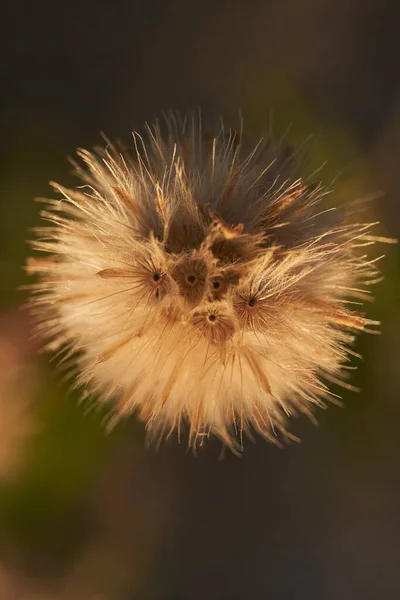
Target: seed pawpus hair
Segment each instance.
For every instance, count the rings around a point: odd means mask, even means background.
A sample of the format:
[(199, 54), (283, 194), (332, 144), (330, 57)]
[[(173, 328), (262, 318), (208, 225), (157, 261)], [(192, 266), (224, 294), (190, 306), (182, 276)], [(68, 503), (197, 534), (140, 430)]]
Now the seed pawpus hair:
[(222, 128), (213, 136), (203, 135), (201, 118), (194, 115), (186, 121), (173, 116), (166, 119), (166, 131), (158, 124), (148, 127), (146, 140), (134, 132), (132, 152), (108, 143), (105, 149), (77, 152), (84, 166), (74, 165), (83, 185), (73, 190), (54, 184), (62, 199), (48, 201), (41, 217), (50, 224), (38, 229), (34, 249), (48, 253), (45, 258), (29, 258), (27, 270), (39, 278), (32, 291), (39, 333), (47, 339), (47, 348), (58, 351), (63, 361), (72, 359), (77, 371), (76, 384), (112, 409), (112, 422), (135, 412), (154, 436), (166, 437), (186, 423), (190, 445), (194, 447), (213, 433), (235, 451), (243, 449), (243, 433), (257, 432), (272, 442), (294, 438), (287, 430), (288, 417), (302, 412), (313, 418), (314, 408), (337, 397), (328, 389), (329, 382), (345, 386), (355, 333), (378, 325), (353, 307), (370, 298), (368, 287), (379, 278), (375, 258), (368, 258), (364, 248), (382, 239), (370, 233), (375, 223), (360, 223), (355, 212), (327, 209), (323, 184), (299, 175), (298, 155), (283, 143), (264, 139), (250, 149), (242, 134)]

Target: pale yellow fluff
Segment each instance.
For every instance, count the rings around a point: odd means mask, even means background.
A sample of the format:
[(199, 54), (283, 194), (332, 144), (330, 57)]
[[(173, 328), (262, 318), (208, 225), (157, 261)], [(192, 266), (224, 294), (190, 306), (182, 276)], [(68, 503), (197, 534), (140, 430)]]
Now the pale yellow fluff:
[(296, 154), (280, 143), (261, 141), (247, 153), (242, 136), (222, 127), (216, 136), (203, 135), (200, 118), (189, 123), (170, 118), (164, 134), (158, 124), (148, 129), (146, 142), (136, 133), (131, 151), (108, 144), (106, 150), (78, 151), (85, 167), (74, 166), (85, 184), (71, 191), (55, 184), (63, 199), (48, 201), (42, 216), (51, 225), (40, 229), (34, 247), (51, 255), (28, 260), (28, 271), (39, 276), (33, 301), (39, 320), (38, 331), (47, 336), (49, 348), (58, 350), (77, 367), (77, 384), (113, 408), (114, 419), (136, 412), (150, 431), (164, 437), (184, 427), (189, 431), (189, 443), (194, 447), (213, 432), (235, 450), (242, 448), (243, 432), (257, 431), (273, 442), (288, 438), (287, 416), (301, 412), (312, 416), (313, 409), (333, 397), (326, 384), (344, 382), (355, 332), (376, 323), (349, 309), (369, 296), (364, 287), (377, 279), (376, 263), (366, 257), (364, 247), (380, 239), (370, 235), (371, 224), (358, 223), (355, 217), (327, 207), (323, 185), (297, 177)]

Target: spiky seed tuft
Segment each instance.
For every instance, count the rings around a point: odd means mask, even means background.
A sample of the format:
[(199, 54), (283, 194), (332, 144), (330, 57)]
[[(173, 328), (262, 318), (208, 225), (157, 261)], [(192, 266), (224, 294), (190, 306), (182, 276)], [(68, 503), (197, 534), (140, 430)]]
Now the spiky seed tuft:
[(40, 335), (47, 338), (47, 347), (64, 353), (63, 361), (76, 354), (77, 384), (98, 395), (99, 401), (112, 406), (115, 420), (136, 411), (152, 434), (167, 436), (183, 422), (189, 423), (189, 443), (194, 446), (213, 432), (234, 450), (241, 449), (243, 435), (254, 429), (277, 444), (279, 438), (292, 439), (286, 428), (287, 415), (304, 413), (313, 418), (313, 408), (333, 398), (326, 384), (331, 381), (345, 386), (346, 367), (355, 333), (378, 324), (351, 310), (351, 302), (369, 300), (368, 284), (377, 281), (376, 261), (367, 258), (364, 247), (383, 240), (370, 233), (375, 224), (362, 223), (348, 211), (328, 211), (323, 184), (298, 177), (295, 152), (281, 143), (261, 142), (248, 152), (243, 136), (222, 130), (215, 136), (203, 136), (201, 122), (193, 118), (190, 126), (171, 117), (164, 137), (158, 124), (150, 128), (147, 142), (134, 133), (134, 154), (111, 145), (95, 154), (79, 150), (84, 167), (74, 165), (85, 186), (73, 191), (54, 185), (62, 200), (50, 200), (42, 216), (50, 225), (39, 228), (33, 247), (48, 254), (47, 258), (28, 258), (27, 271), (40, 279), (32, 288), (32, 301)]

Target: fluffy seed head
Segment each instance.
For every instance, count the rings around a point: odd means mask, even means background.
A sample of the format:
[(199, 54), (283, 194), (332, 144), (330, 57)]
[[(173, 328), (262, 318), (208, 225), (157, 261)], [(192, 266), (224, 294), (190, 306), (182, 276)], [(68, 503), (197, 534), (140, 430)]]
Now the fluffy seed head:
[(165, 135), (158, 124), (148, 129), (146, 142), (136, 133), (132, 152), (110, 144), (94, 153), (78, 151), (84, 166), (74, 165), (83, 185), (73, 191), (54, 184), (62, 199), (49, 201), (41, 216), (51, 224), (40, 229), (33, 247), (48, 254), (46, 258), (29, 258), (28, 271), (40, 278), (33, 288), (33, 303), (40, 333), (48, 338), (48, 349), (56, 349), (77, 367), (77, 384), (112, 407), (115, 419), (136, 412), (152, 433), (167, 435), (185, 423), (189, 426), (189, 442), (192, 446), (213, 432), (235, 450), (242, 447), (242, 433), (254, 429), (272, 441), (291, 437), (286, 428), (287, 416), (301, 412), (312, 416), (314, 407), (333, 397), (326, 384), (344, 382), (355, 333), (377, 323), (352, 309), (370, 296), (365, 286), (377, 280), (375, 261), (367, 258), (364, 247), (381, 240), (369, 232), (374, 224), (362, 223), (347, 211), (335, 211), (326, 204), (326, 191), (319, 182), (299, 177), (297, 155), (282, 144), (263, 140), (249, 150), (239, 134), (221, 129), (214, 138), (203, 134), (201, 120), (193, 118), (191, 124), (170, 118)]

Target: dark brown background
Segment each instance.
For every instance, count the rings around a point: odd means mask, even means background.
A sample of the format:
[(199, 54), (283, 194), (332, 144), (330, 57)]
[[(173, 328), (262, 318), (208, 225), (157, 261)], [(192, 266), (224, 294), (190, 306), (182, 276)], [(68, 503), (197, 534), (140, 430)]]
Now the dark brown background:
[(319, 414), (319, 429), (302, 419), (292, 425), (304, 442), (279, 451), (260, 440), (247, 444), (241, 460), (229, 454), (219, 462), (220, 445), (212, 443), (196, 459), (175, 442), (157, 453), (145, 450), (143, 428), (133, 420), (106, 438), (98, 414), (85, 415), (74, 394), (67, 396), (59, 375), (29, 340), (31, 325), (25, 312), (17, 310), (25, 296), (15, 288), (26, 282), (21, 267), (29, 250), (24, 242), (38, 219), (34, 196), (49, 195), (48, 179), (73, 184), (65, 156), (100, 141), (99, 131), (129, 139), (129, 132), (165, 109), (185, 110), (201, 106), (205, 114), (221, 113), (229, 120), (242, 111), (248, 128), (258, 133), (268, 126), (271, 113), (278, 134), (292, 124), (289, 137), (296, 142), (315, 135), (315, 164), (329, 160), (322, 174), (329, 181), (340, 172), (335, 191), (343, 199), (381, 190), (385, 193), (372, 208), (384, 235), (400, 236), (398, 177), (400, 162), (400, 3), (395, 0), (250, 0), (244, 1), (178, 0), (34, 2), (6, 0), (1, 9), (0, 40), (0, 294), (0, 600), (257, 600), (263, 598), (278, 600), (375, 600), (400, 596), (400, 545), (399, 264), (397, 247), (387, 246), (383, 269), (387, 278), (375, 289), (377, 300), (369, 314), (383, 320), (381, 337), (362, 337), (356, 348), (365, 355), (354, 380), (364, 392), (345, 395), (345, 407)]

